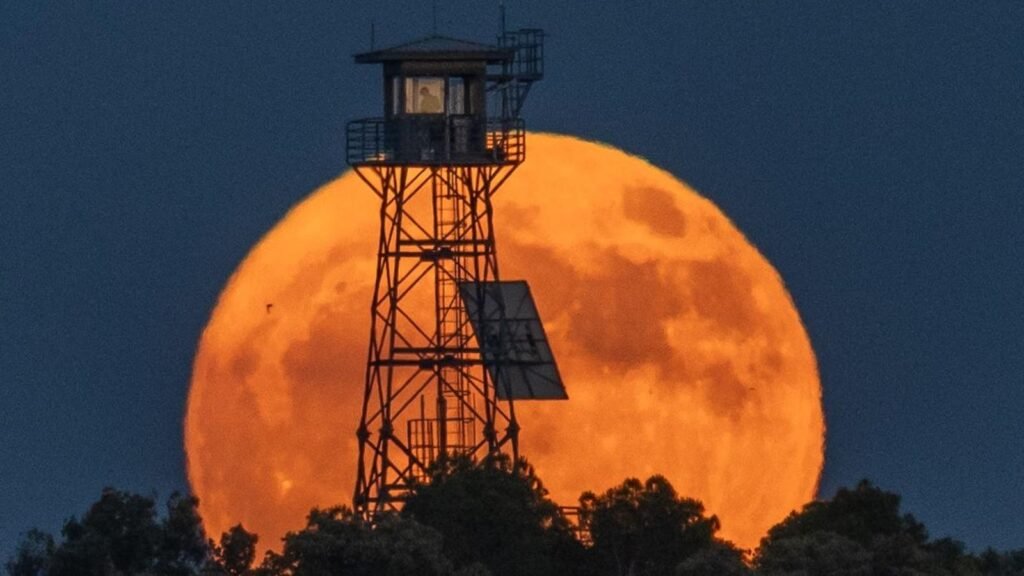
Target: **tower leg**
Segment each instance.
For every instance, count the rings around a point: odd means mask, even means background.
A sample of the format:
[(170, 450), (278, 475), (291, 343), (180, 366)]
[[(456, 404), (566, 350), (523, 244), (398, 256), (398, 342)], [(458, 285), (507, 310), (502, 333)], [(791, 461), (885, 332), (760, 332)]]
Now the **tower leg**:
[(460, 286), (499, 281), (494, 235), (491, 197), (514, 169), (514, 165), (416, 167), (406, 166), (357, 167), (356, 172), (380, 196), (380, 226), (374, 293), (370, 308), (371, 322), (361, 419), (357, 432), (359, 457), (353, 506), (366, 517), (401, 506), (412, 488), (428, 478), (430, 466), (440, 458), (465, 455), (481, 460), (503, 453), (518, 458), (518, 426), (511, 400), (500, 400), (481, 355), (468, 314), (461, 300)]

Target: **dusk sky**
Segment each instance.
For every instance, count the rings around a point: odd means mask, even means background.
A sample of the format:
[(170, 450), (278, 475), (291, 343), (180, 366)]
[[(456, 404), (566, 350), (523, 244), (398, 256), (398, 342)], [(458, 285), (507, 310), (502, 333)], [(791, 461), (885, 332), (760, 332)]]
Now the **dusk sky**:
[[(821, 497), (866, 478), (903, 496), (903, 504), (937, 536), (953, 536), (973, 548), (1024, 548), (1024, 195), (1024, 4), (1020, 0), (844, 2), (634, 1), (550, 2), (508, 0), (508, 24), (546, 29), (546, 75), (523, 110), (528, 128), (606, 142), (667, 169), (718, 205), (777, 268), (792, 294), (818, 357), (827, 429)], [(7, 559), (21, 533), (35, 526), (56, 533), (67, 516), (83, 513), (105, 485), (164, 497), (187, 488), (182, 423), (196, 344), (223, 285), (250, 248), (297, 202), (344, 171), (345, 122), (380, 113), (380, 71), (354, 65), (351, 54), (369, 49), (371, 21), (380, 47), (428, 35), (433, 29), (431, 3), (390, 0), (362, 3), (318, 0), (289, 3), (225, 1), (168, 2), (0, 0), (0, 559)], [(438, 33), (490, 43), (498, 30), (498, 1), (438, 1)]]

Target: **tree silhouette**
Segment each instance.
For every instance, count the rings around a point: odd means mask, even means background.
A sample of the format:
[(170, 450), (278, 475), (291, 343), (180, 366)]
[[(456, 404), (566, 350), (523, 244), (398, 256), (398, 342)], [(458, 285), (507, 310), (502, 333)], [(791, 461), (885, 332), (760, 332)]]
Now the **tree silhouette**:
[(1001, 553), (988, 547), (980, 556), (978, 562), (979, 567), (986, 576), (1024, 576), (1024, 549)]
[(773, 541), (769, 547), (763, 547), (757, 559), (757, 570), (759, 575), (768, 576), (799, 574), (807, 576), (872, 576), (872, 556), (869, 550), (857, 542), (832, 531), (816, 531), (809, 533), (790, 536)]
[(864, 479), (853, 489), (840, 489), (832, 500), (808, 503), (800, 513), (793, 513), (782, 522), (771, 529), (755, 555), (755, 566), (760, 574), (767, 576), (804, 575), (880, 576), (925, 574), (929, 575), (970, 576), (981, 574), (977, 559), (965, 553), (962, 544), (949, 539), (929, 542), (926, 528), (912, 516), (900, 513), (900, 498), (897, 494), (885, 492)]
[(79, 521), (73, 517), (66, 522), (62, 529), (63, 540), (58, 546), (52, 537), (39, 531), (30, 531), (6, 567), (9, 574), (20, 576), (38, 575), (57, 576), (137, 574), (151, 574), (165, 576), (184, 576), (197, 574), (208, 554), (196, 508), (196, 498), (174, 494), (167, 500), (167, 512), (159, 519), (154, 499), (107, 488)]
[(281, 554), (268, 553), (260, 567), (252, 568), (257, 537), (238, 525), (221, 535), (218, 545), (204, 539), (195, 497), (173, 494), (162, 515), (151, 498), (107, 488), (83, 516), (66, 521), (60, 542), (40, 530), (28, 531), (4, 566), (9, 576), (125, 575), (182, 576), (287, 576), (354, 575), (495, 576), (528, 575), (587, 576), (1024, 576), (1024, 550), (969, 554), (962, 543), (948, 538), (930, 540), (923, 524), (900, 510), (900, 497), (864, 481), (853, 488), (841, 488), (831, 500), (809, 503), (770, 530), (748, 567), (736, 546), (716, 538), (717, 518), (705, 516), (701, 502), (679, 496), (665, 478), (656, 475), (643, 482), (631, 478), (601, 494), (585, 493), (581, 498), (581, 522), (590, 532), (592, 546), (586, 549), (572, 536), (571, 527), (525, 461), (514, 467), (507, 458), (478, 463), (464, 458), (441, 461), (432, 471), (430, 482), (416, 487), (401, 514), (385, 514), (371, 525), (344, 507), (311, 511), (304, 529), (287, 534)]
[(675, 576), (749, 576), (753, 573), (744, 560), (743, 553), (732, 544), (728, 542), (719, 541), (706, 548), (699, 549), (683, 561), (676, 567)]
[(900, 514), (900, 498), (897, 494), (886, 492), (876, 487), (869, 480), (861, 480), (854, 489), (840, 488), (831, 500), (807, 503), (800, 513), (793, 512), (782, 522), (770, 529), (766, 539), (770, 541), (821, 531), (835, 532), (864, 546), (870, 546), (877, 537), (904, 536), (916, 544), (923, 544), (927, 539), (926, 529), (911, 514)]
[(126, 574), (136, 574), (148, 571), (153, 567), (161, 538), (160, 528), (157, 522), (155, 504), (152, 499), (108, 488), (103, 490), (100, 498), (80, 520), (73, 518), (66, 522), (62, 530), (65, 541), (56, 551), (49, 573), (56, 576), (71, 576), (81, 574), (106, 574), (114, 572)]
[(501, 457), (477, 463), (465, 457), (440, 460), (431, 471), (430, 482), (416, 487), (403, 508), (402, 514), (435, 529), (444, 537), (444, 552), (458, 567), (468, 567), (476, 563), (483, 565), (495, 576), (569, 574), (583, 561), (583, 548), (573, 536), (570, 524), (551, 500), (531, 467), (522, 460), (514, 466), (509, 458)]
[(215, 569), (230, 576), (241, 576), (249, 573), (255, 559), (258, 536), (245, 530), (242, 525), (238, 524), (222, 534), (219, 544), (215, 544), (211, 541), (209, 545), (212, 551), (212, 562), (211, 571)]
[(186, 576), (194, 573), (203, 565), (209, 554), (209, 550), (198, 511), (198, 499), (193, 496), (174, 493), (168, 500), (166, 507), (167, 511), (160, 525), (161, 535), (154, 568), (156, 573), (168, 576)]
[(23, 537), (14, 554), (8, 561), (5, 566), (7, 573), (11, 576), (35, 576), (46, 573), (55, 549), (55, 542), (51, 535), (36, 529), (32, 529)]
[[(703, 505), (695, 500), (679, 497), (671, 485), (664, 477), (655, 475), (642, 484), (637, 478), (630, 478), (599, 496), (589, 492), (581, 496), (581, 519), (587, 527), (593, 541), (593, 553), (602, 572), (624, 576), (671, 575), (683, 561), (699, 551), (710, 549), (716, 542), (715, 533), (720, 526), (716, 517), (705, 517)], [(684, 569), (698, 569), (695, 565)]]
[(453, 572), (451, 564), (442, 554), (441, 536), (434, 531), (412, 520), (391, 514), (379, 518), (375, 527), (368, 524), (346, 507), (336, 507), (324, 510), (314, 509), (309, 515), (306, 526), (302, 531), (288, 533), (284, 540), (284, 547), (281, 554), (268, 553), (261, 568), (262, 574), (287, 574), (295, 576), (315, 576), (335, 574), (366, 576), (416, 574), (426, 576), (450, 576)]

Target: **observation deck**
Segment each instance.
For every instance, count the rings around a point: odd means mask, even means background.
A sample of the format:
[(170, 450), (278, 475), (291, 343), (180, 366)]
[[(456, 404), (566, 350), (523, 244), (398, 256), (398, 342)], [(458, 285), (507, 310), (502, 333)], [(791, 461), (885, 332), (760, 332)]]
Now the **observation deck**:
[(356, 62), (381, 64), (383, 74), (383, 116), (354, 120), (347, 125), (347, 163), (354, 167), (427, 166), (513, 166), (525, 161), (525, 126), (519, 114), (531, 85), (543, 77), (543, 32), (535, 28), (501, 33), (497, 46), (435, 35), (389, 48), (355, 55)]
[(514, 165), (525, 161), (525, 124), (521, 118), (487, 118), (485, 122), (471, 116), (422, 116), (365, 118), (352, 121), (347, 125), (347, 163), (352, 166), (389, 166), (394, 165), (417, 166), (467, 165)]

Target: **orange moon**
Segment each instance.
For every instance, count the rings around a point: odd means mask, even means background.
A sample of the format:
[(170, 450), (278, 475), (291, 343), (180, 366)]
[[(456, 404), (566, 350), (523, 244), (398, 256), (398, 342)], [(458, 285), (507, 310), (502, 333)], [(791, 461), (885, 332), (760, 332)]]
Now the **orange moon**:
[[(529, 281), (570, 396), (567, 402), (517, 402), (522, 449), (557, 502), (572, 506), (584, 490), (602, 491), (628, 477), (664, 474), (681, 493), (701, 500), (722, 522), (722, 536), (745, 548), (754, 548), (767, 529), (814, 496), (823, 461), (825, 429), (816, 361), (805, 329), (777, 271), (717, 208), (666, 172), (614, 148), (565, 136), (530, 134), (528, 159), (495, 196), (495, 227), (502, 278)], [(224, 288), (198, 345), (185, 423), (188, 472), (208, 534), (215, 538), (238, 522), (259, 534), (262, 549), (275, 548), (286, 531), (301, 528), (311, 507), (351, 503), (357, 453), (356, 439), (366, 358), (379, 209), (376, 196), (350, 171), (304, 199), (254, 247)]]

